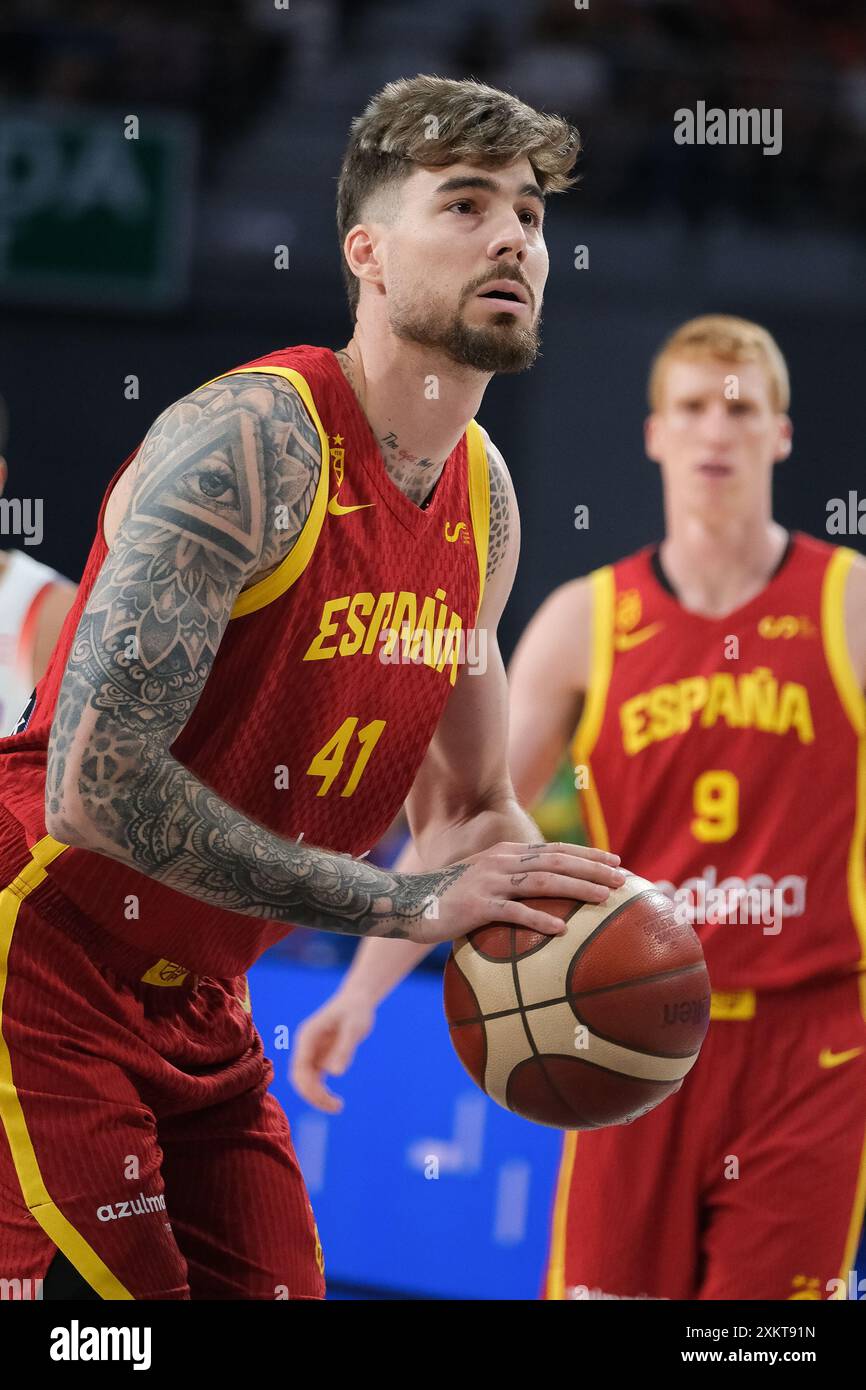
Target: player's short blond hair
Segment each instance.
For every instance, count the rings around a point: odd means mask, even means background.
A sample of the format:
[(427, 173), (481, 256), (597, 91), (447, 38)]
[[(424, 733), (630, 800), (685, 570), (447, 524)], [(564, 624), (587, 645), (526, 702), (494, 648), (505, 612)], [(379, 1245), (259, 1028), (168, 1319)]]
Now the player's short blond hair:
[(774, 411), (785, 412), (790, 404), (790, 385), (786, 361), (778, 345), (770, 333), (760, 325), (736, 316), (714, 314), (697, 317), (680, 326), (665, 341), (653, 359), (648, 380), (648, 398), (650, 410), (658, 410), (661, 401), (664, 375), (669, 362), (674, 359), (696, 361), (714, 359), (729, 363), (758, 362), (764, 367), (770, 388), (770, 398)]
[[(582, 146), (577, 129), (561, 116), (536, 110), (512, 94), (469, 78), (460, 80), (419, 73), (416, 77), (389, 82), (353, 121), (338, 180), (337, 195), (337, 226), (341, 249), (348, 231), (366, 215), (371, 198), (385, 190), (399, 191), (399, 186), (418, 167), (442, 167), (463, 161), (493, 170), (526, 156), (532, 167), (539, 186), (544, 194), (563, 192), (578, 180), (570, 174)], [(357, 314), (360, 285), (342, 253), (342, 269), (353, 320)]]

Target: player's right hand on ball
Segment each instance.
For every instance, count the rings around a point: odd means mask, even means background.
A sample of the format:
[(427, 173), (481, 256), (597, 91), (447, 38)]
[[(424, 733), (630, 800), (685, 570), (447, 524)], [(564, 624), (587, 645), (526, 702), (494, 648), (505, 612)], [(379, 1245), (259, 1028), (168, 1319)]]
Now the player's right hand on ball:
[[(562, 918), (529, 905), (523, 900), (537, 898), (567, 898), (590, 903), (601, 903), (626, 879), (619, 867), (619, 855), (567, 842), (533, 844), (502, 842), (443, 870), (445, 884), (433, 895), (412, 937), (423, 944), (449, 941), (494, 922), (511, 924), (550, 935), (564, 934), (566, 928)], [(468, 866), (449, 884), (448, 870)]]

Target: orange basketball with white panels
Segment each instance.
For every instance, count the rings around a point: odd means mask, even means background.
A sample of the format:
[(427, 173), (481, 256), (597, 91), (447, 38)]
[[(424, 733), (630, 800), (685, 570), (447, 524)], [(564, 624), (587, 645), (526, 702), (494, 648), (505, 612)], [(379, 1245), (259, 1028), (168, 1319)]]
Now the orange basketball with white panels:
[(710, 984), (699, 939), (690, 925), (677, 919), (675, 903), (650, 882), (624, 870), (626, 881), (598, 905), (567, 899), (530, 899), (528, 905), (562, 917), (569, 930), (558, 938), (503, 923), (487, 925), (455, 941), (445, 970), (444, 997), (451, 1038), (459, 1057), (476, 1083), (498, 1104), (534, 1122), (563, 1129), (589, 1129), (632, 1122), (677, 1090), (696, 1060), (709, 1023)]

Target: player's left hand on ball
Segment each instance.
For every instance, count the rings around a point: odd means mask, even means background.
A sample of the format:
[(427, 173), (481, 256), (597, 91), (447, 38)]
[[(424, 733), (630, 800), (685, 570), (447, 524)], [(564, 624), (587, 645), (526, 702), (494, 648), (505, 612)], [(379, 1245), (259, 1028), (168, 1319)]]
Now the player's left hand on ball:
[(508, 924), (550, 935), (561, 935), (567, 930), (561, 916), (544, 910), (544, 898), (564, 898), (593, 903), (603, 903), (626, 879), (615, 854), (567, 842), (518, 843), (503, 841), (445, 868), (445, 874), (457, 867), (464, 871), (436, 894), (438, 912), (424, 915), (412, 939), (426, 944), (452, 940), (490, 923)]
[(325, 1073), (342, 1075), (352, 1063), (357, 1047), (371, 1032), (375, 1018), (375, 1009), (356, 996), (350, 997), (338, 992), (318, 1010), (303, 1021), (296, 1031), (289, 1066), (289, 1078), (300, 1095), (313, 1106), (328, 1113), (335, 1114), (343, 1110), (344, 1101), (328, 1089), (324, 1082)]

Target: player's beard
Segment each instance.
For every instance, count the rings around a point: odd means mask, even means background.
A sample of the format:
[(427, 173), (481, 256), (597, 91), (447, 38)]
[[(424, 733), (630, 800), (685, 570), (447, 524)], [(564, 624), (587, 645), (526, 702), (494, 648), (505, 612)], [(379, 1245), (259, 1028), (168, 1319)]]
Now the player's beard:
[(397, 305), (392, 310), (391, 329), (397, 337), (442, 352), (456, 363), (489, 373), (518, 373), (531, 367), (540, 352), (540, 316), (528, 327), (507, 311), (495, 312), (490, 323), (483, 326), (467, 325), (460, 309), (455, 313), (435, 305)]

